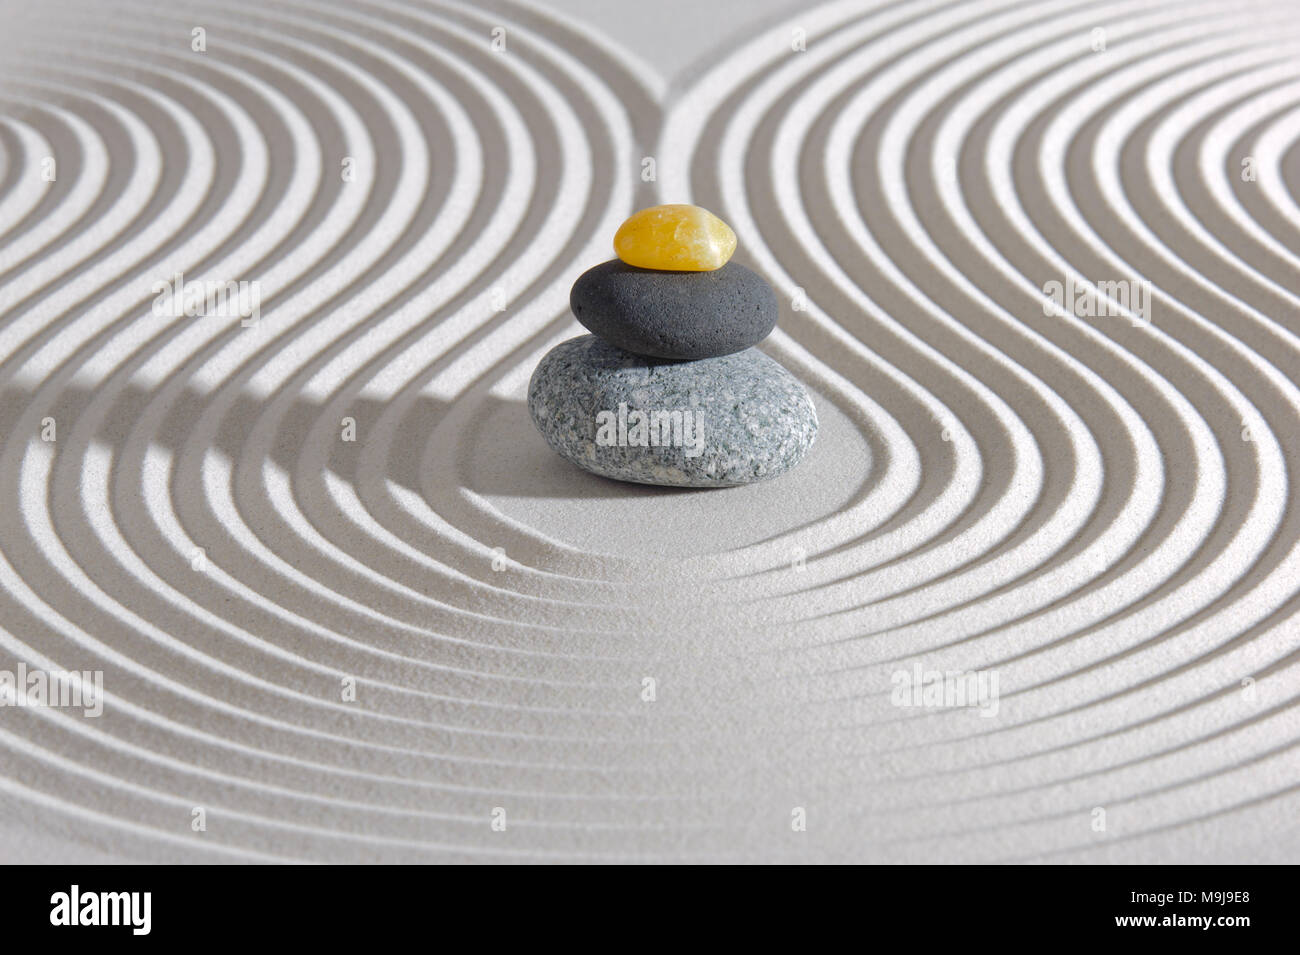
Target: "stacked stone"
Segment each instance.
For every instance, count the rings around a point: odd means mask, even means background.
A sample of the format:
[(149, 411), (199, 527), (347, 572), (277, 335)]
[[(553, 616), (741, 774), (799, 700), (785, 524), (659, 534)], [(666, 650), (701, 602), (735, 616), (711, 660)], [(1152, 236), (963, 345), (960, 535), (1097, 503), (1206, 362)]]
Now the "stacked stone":
[(534, 423), (552, 449), (584, 470), (613, 479), (655, 485), (716, 487), (746, 484), (783, 474), (798, 463), (815, 440), (818, 423), (813, 401), (797, 378), (755, 348), (775, 327), (778, 311), (774, 289), (759, 276), (731, 259), (737, 236), (724, 222), (704, 209), (688, 205), (662, 205), (637, 212), (620, 227), (613, 242), (618, 258), (590, 268), (572, 286), (570, 304), (576, 319), (593, 333), (563, 342), (543, 357), (529, 383), (528, 405)]

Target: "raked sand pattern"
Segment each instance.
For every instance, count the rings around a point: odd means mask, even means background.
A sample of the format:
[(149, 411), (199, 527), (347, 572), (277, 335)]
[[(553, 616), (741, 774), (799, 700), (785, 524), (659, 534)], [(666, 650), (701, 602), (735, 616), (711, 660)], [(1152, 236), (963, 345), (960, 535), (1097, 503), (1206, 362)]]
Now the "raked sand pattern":
[[(0, 69), (0, 666), (104, 671), (104, 715), (54, 708), (0, 707), (0, 857), (188, 861), (484, 860), (1295, 861), (1300, 837), (1300, 15), (1295, 3), (1030, 0), (749, 5), (712, 38), (678, 5), (651, 5), (697, 44), (695, 64), (660, 75), (652, 43), (636, 49), (579, 4), (360, 2), (86, 2), (4, 3)], [(689, 201), (716, 211), (741, 238), (736, 258), (777, 288), (782, 321), (763, 348), (816, 392), (821, 433), (798, 469), (763, 485), (703, 492), (620, 485), (580, 472), (546, 448), (523, 404), (529, 374), (549, 347), (582, 332), (567, 311), (569, 287), (637, 207)], [(198, 316), (155, 307), (156, 282), (251, 282), (241, 305)], [(915, 706), (907, 681), (949, 671), (997, 681), (985, 707)], [(1101, 281), (1113, 294), (1071, 315), (1043, 306), (1052, 283), (1088, 293)]]

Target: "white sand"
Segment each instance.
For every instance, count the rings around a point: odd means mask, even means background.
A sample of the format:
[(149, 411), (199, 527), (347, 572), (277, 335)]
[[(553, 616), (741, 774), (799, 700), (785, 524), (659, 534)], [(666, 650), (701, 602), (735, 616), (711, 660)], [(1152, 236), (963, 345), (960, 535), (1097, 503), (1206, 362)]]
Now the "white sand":
[[(105, 711), (0, 707), (0, 860), (103, 861), (681, 859), (948, 861), (1295, 861), (1300, 855), (1300, 535), (1291, 476), (1300, 473), (1300, 9), (1283, 0), (1245, 17), (1236, 2), (1016, 2), (655, 5), (466, 3), (57, 2), (4, 5), (0, 47), (0, 665), (104, 671)], [(580, 473), (547, 450), (522, 405), (528, 376), (543, 351), (577, 332), (566, 293), (632, 209), (660, 201), (695, 201), (721, 214), (786, 305), (767, 350), (816, 390), (823, 431), (797, 472), (765, 485), (706, 493), (623, 486)], [(257, 281), (261, 320), (155, 315), (153, 285), (180, 272), (191, 281)], [(1045, 282), (1150, 281), (1151, 321), (1043, 314)], [(997, 677), (996, 707), (898, 706), (893, 690), (916, 669)]]

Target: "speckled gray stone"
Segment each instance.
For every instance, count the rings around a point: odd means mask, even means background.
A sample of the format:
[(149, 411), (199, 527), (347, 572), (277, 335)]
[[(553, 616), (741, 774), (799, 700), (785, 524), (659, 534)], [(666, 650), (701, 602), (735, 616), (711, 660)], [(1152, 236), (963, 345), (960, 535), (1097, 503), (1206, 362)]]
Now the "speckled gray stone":
[(637, 268), (616, 259), (591, 268), (577, 279), (571, 290), (570, 303), (574, 316), (589, 330), (617, 347), (637, 354), (677, 360), (709, 358), (737, 352), (761, 342), (774, 328), (779, 313), (775, 292), (763, 278), (738, 263), (729, 262), (717, 270), (696, 272), (660, 271)]
[[(654, 485), (716, 487), (746, 484), (777, 476), (795, 466), (813, 444), (818, 426), (814, 404), (802, 384), (779, 364), (753, 348), (725, 356), (689, 362), (671, 362), (635, 355), (588, 334), (562, 343), (543, 356), (530, 381), (527, 404), (534, 423), (552, 449), (584, 470), (613, 479)], [(638, 428), (634, 411), (653, 418)]]

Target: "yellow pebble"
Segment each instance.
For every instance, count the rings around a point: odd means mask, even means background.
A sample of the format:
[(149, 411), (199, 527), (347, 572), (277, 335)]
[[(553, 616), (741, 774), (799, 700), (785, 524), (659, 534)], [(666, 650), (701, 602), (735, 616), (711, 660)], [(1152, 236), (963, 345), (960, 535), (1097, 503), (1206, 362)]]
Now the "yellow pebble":
[(707, 210), (697, 206), (684, 204), (669, 204), (646, 208), (635, 213), (620, 226), (614, 238), (614, 250), (621, 260), (631, 266), (649, 269), (677, 271), (713, 271), (725, 265), (734, 252), (737, 242), (736, 235), (727, 224)]

